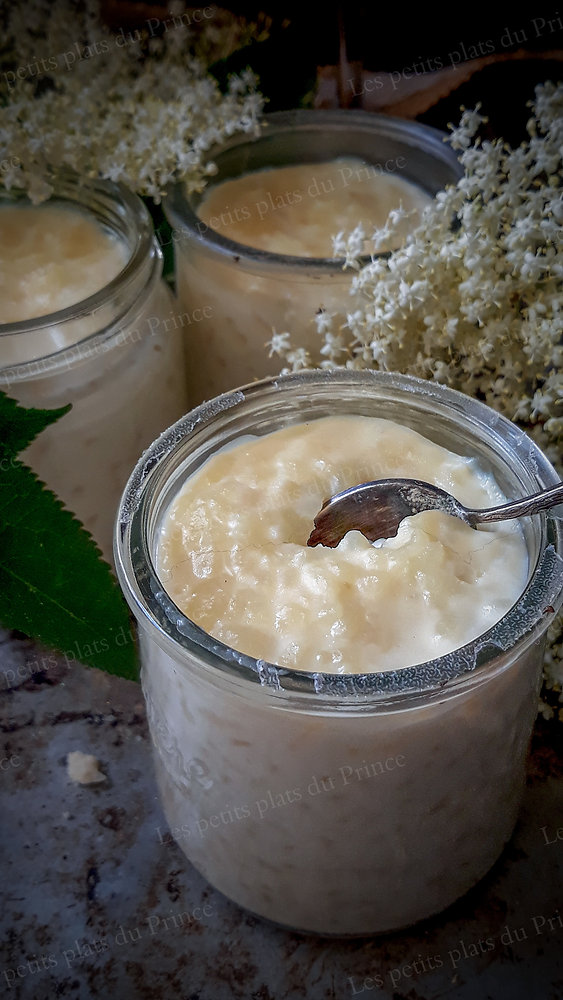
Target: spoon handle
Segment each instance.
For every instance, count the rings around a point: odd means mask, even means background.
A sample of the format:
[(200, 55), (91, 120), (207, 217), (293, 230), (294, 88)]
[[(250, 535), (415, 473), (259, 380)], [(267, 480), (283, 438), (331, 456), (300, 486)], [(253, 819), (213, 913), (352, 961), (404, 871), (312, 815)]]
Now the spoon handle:
[(530, 496), (501, 506), (488, 509), (468, 511), (468, 522), (472, 524), (498, 521), (536, 513), (554, 506), (563, 502), (563, 482), (555, 486)]

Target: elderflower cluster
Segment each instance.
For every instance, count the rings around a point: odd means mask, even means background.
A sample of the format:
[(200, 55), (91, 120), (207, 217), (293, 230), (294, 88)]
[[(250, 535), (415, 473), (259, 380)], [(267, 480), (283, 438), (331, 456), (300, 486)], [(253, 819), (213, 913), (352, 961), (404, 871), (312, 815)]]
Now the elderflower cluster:
[[(214, 167), (206, 161), (208, 150), (238, 131), (255, 133), (263, 104), (251, 70), (230, 77), (224, 93), (206, 69), (208, 61), (221, 50), (221, 13), (210, 6), (195, 24), (189, 8), (176, 2), (163, 20), (148, 18), (139, 28), (110, 30), (101, 23), (98, 0), (85, 0), (80, 5), (67, 0), (31, 0), (26, 5), (7, 5), (3, 50), (0, 54), (0, 143), (2, 166), (0, 185), (26, 190), (36, 202), (51, 194), (50, 178), (62, 169), (70, 169), (85, 177), (100, 177), (126, 184), (129, 188), (158, 201), (169, 183), (184, 180), (189, 190), (199, 190)], [(229, 49), (245, 43), (250, 28), (231, 22), (228, 27), (227, 44)]]
[[(374, 232), (371, 259), (363, 258), (365, 234), (358, 228), (347, 239), (340, 233), (335, 241), (336, 252), (355, 270), (347, 316), (320, 309), (315, 319), (322, 342), (322, 367), (392, 370), (432, 379), (481, 399), (526, 429), (561, 472), (563, 437), (563, 235), (563, 187), (562, 164), (563, 134), (563, 85), (545, 84), (537, 89), (526, 143), (513, 150), (502, 141), (481, 142), (474, 137), (483, 119), (477, 111), (464, 111), (459, 126), (452, 131), (451, 144), (458, 150), (465, 173), (456, 186), (439, 193), (403, 245), (386, 258), (375, 255), (380, 244), (394, 234), (398, 220), (391, 215), (384, 229)], [(552, 642), (545, 669), (546, 687), (563, 694), (563, 638), (560, 618), (551, 631)], [(304, 367), (303, 351), (278, 334), (275, 346), (289, 368)]]

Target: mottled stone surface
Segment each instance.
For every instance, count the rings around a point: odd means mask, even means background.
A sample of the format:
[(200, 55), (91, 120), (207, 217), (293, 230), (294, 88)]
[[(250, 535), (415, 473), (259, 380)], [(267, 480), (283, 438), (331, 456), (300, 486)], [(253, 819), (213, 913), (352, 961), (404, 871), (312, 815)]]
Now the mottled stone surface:
[[(156, 793), (144, 709), (139, 686), (75, 665), (69, 667), (22, 638), (6, 637), (0, 646), (0, 774), (3, 859), (4, 864), (0, 980), (5, 996), (29, 1000), (101, 998), (187, 1000), (284, 1000), (357, 997), (391, 1000), (559, 1000), (563, 995), (563, 758), (559, 727), (541, 723), (536, 732), (525, 800), (515, 835), (499, 862), (481, 884), (446, 913), (404, 933), (353, 941), (319, 939), (285, 932), (243, 912), (206, 885), (170, 839)], [(75, 749), (96, 756), (108, 780), (88, 786), (73, 784), (67, 776), (66, 755)]]

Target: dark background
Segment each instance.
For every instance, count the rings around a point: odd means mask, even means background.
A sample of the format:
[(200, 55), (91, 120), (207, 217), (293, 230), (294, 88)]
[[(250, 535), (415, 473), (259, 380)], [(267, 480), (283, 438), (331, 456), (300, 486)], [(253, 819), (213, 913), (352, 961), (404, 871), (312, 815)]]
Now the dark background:
[[(230, 4), (228, 9), (252, 20), (268, 15), (272, 20), (269, 40), (238, 53), (229, 62), (229, 68), (240, 69), (249, 62), (260, 76), (262, 90), (269, 100), (269, 111), (298, 106), (314, 87), (319, 67), (337, 65), (345, 54), (348, 63), (375, 73), (408, 70), (423, 84), (423, 75), (441, 68), (463, 68), (468, 61), (485, 58), (498, 60), (481, 68), (475, 64), (471, 80), (462, 83), (430, 109), (414, 117), (443, 129), (449, 121), (458, 121), (460, 105), (471, 107), (479, 100), (490, 118), (489, 132), (515, 143), (523, 139), (529, 112), (525, 105), (533, 96), (535, 85), (547, 79), (563, 80), (563, 4), (501, 5), (450, 4), (442, 8), (426, 4), (414, 7), (401, 4), (357, 3), (311, 4), (292, 2), (281, 4)], [(347, 106), (363, 106), (351, 89), (345, 96)], [(523, 58), (513, 59), (517, 51)]]

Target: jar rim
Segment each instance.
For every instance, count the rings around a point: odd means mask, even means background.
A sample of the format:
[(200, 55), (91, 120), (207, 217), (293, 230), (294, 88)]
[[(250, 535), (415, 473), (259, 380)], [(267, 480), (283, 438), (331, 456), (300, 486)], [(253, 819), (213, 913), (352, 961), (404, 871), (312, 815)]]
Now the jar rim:
[[(153, 254), (160, 262), (161, 256), (160, 251), (156, 245), (150, 216), (141, 199), (123, 184), (101, 179), (86, 179), (65, 170), (54, 179), (51, 198), (39, 204), (47, 204), (52, 200), (56, 202), (67, 202), (95, 215), (103, 200), (117, 205), (128, 223), (134, 228), (135, 234), (134, 244), (125, 264), (114, 278), (97, 291), (73, 304), (53, 312), (29, 319), (0, 325), (0, 337), (39, 332), (53, 326), (65, 324), (93, 313), (130, 284), (135, 281), (147, 259)], [(2, 194), (1, 200), (13, 202), (24, 201), (31, 204), (26, 192), (12, 191)], [(82, 344), (99, 335), (101, 331), (94, 331), (72, 345)], [(45, 359), (43, 357), (18, 363), (17, 368)], [(47, 356), (52, 357), (69, 349), (65, 346)], [(4, 369), (0, 365), (0, 375)]]
[(473, 427), (475, 420), (484, 431), (499, 430), (509, 437), (524, 470), (524, 454), (529, 460), (528, 476), (542, 489), (560, 482), (555, 471), (538, 446), (521, 429), (483, 403), (453, 389), (417, 377), (391, 372), (336, 370), (311, 370), (253, 382), (198, 406), (165, 431), (140, 458), (124, 490), (116, 522), (114, 550), (118, 579), (130, 606), (138, 620), (149, 626), (154, 639), (170, 651), (180, 647), (207, 670), (207, 677), (221, 675), (259, 685), (273, 695), (323, 703), (323, 709), (337, 704), (347, 709), (395, 705), (429, 695), (447, 697), (505, 667), (508, 660), (542, 636), (563, 598), (563, 524), (548, 512), (535, 516), (540, 538), (540, 552), (525, 589), (510, 610), (484, 634), (446, 655), (414, 665), (367, 673), (334, 674), (283, 667), (236, 651), (208, 634), (181, 611), (166, 592), (153, 562), (148, 535), (154, 504), (186, 439), (263, 393), (273, 394), (290, 387), (365, 386), (402, 392), (429, 401), (436, 410), (463, 412)]
[[(324, 110), (296, 109), (289, 111), (278, 111), (264, 114), (260, 120), (261, 133), (255, 138), (245, 133), (237, 133), (226, 142), (210, 150), (209, 157), (211, 162), (222, 153), (237, 147), (254, 145), (269, 140), (273, 133), (317, 131), (336, 126), (344, 128), (348, 134), (355, 129), (391, 139), (402, 140), (413, 146), (420, 146), (451, 170), (452, 182), (457, 182), (464, 172), (455, 151), (446, 142), (448, 135), (434, 127), (406, 119), (374, 112), (342, 109)], [(305, 257), (268, 251), (237, 242), (208, 227), (203, 234), (198, 227), (201, 220), (192, 206), (182, 183), (176, 183), (169, 189), (163, 207), (173, 222), (178, 221), (184, 228), (185, 234), (196, 241), (199, 246), (224, 257), (235, 258), (237, 264), (279, 270), (290, 270), (299, 267), (320, 275), (341, 274), (345, 263), (345, 258)], [(384, 251), (373, 255), (364, 255), (359, 259), (366, 263), (377, 257), (387, 258), (390, 252)]]

